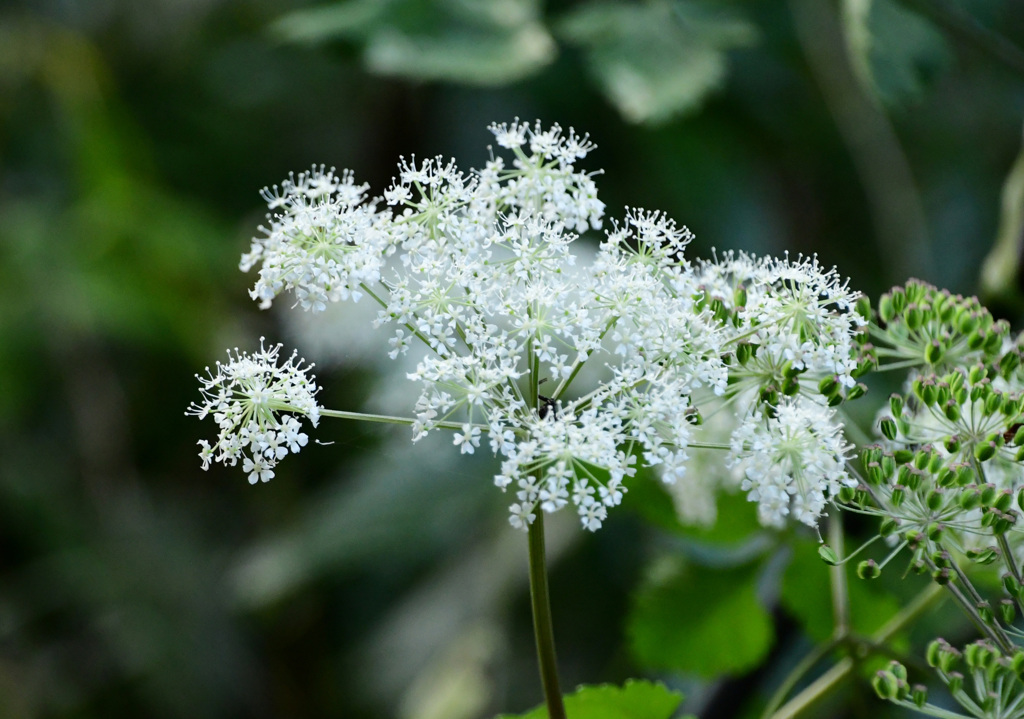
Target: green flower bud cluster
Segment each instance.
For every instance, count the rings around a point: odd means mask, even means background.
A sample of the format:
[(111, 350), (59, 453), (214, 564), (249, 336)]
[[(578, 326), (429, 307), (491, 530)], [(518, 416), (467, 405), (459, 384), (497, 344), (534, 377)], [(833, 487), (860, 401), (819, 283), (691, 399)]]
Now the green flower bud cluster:
[(934, 547), (948, 528), (959, 528), (966, 514), (982, 507), (989, 496), (979, 489), (975, 470), (971, 464), (954, 460), (929, 444), (915, 449), (901, 448), (892, 450), (874, 444), (863, 449), (861, 455), (864, 483), (856, 488), (850, 488), (840, 493), (839, 500), (864, 512), (882, 517), (881, 535), (887, 536), (898, 532), (908, 540), (922, 533), (927, 541), (920, 543), (926, 547)]
[[(811, 370), (806, 365), (772, 356), (753, 341), (739, 343), (733, 352), (722, 359), (730, 366), (730, 385), (750, 386), (752, 380), (756, 382), (758, 402), (768, 407), (776, 407), (782, 397), (793, 397), (801, 394), (822, 396), (829, 407), (835, 407), (845, 402), (860, 399), (867, 391), (867, 387), (863, 382), (847, 383), (837, 374), (825, 374)], [(877, 365), (870, 356), (851, 360), (855, 365), (849, 374), (854, 378), (858, 378), (873, 370)], [(713, 300), (710, 306), (721, 306), (718, 300)], [(867, 337), (864, 332), (857, 337)]]
[(877, 671), (872, 680), (872, 685), (879, 698), (903, 704), (910, 703), (919, 709), (923, 708), (927, 702), (927, 688), (920, 684), (910, 685), (907, 679), (907, 671), (904, 665), (895, 660), (890, 662), (886, 669)]
[(960, 462), (986, 462), (999, 455), (1009, 461), (1024, 462), (1024, 392), (1006, 390), (997, 365), (975, 364), (968, 369), (957, 368), (943, 375), (925, 374), (914, 377), (910, 383), (910, 392), (905, 395), (895, 394), (890, 397), (889, 407), (891, 414), (881, 417), (879, 430), (884, 438), (895, 445), (918, 445), (928, 443), (942, 447), (948, 456)]
[(911, 280), (903, 286), (894, 288), (881, 296), (871, 329), (872, 338), (880, 343), (879, 357), (909, 362), (931, 369), (959, 365), (975, 360), (992, 361), (1000, 352), (1010, 327), (1003, 321), (996, 321), (974, 296), (966, 298), (917, 280)]
[[(1009, 654), (1002, 652), (988, 640), (980, 640), (968, 645), (960, 652), (943, 639), (937, 639), (929, 645), (926, 656), (928, 662), (947, 686), (954, 698), (971, 713), (977, 716), (1010, 716), (1005, 713), (1008, 708), (1020, 705), (1024, 697), (1024, 650), (1019, 649)], [(972, 680), (965, 682), (965, 675)]]
[[(970, 715), (980, 717), (1020, 717), (1019, 709), (1024, 699), (1024, 651), (1018, 650), (1009, 654), (1002, 652), (988, 640), (981, 640), (967, 645), (962, 652), (940, 638), (930, 644), (926, 653), (927, 663), (934, 669), (953, 697)], [(892, 661), (885, 669), (878, 671), (872, 679), (872, 686), (880, 698), (935, 716), (950, 716), (949, 712), (927, 703), (927, 689), (921, 684), (909, 685), (906, 667), (897, 661)]]

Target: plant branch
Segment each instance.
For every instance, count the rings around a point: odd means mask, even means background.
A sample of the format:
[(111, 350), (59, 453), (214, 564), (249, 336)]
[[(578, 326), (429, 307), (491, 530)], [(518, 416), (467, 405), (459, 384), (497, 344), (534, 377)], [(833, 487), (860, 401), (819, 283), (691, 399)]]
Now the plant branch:
[[(854, 663), (850, 658), (844, 658), (774, 713), (771, 719), (792, 719), (799, 715), (833, 690), (853, 671)], [(896, 633), (915, 621), (942, 593), (942, 587), (932, 582), (915, 599), (896, 614), (870, 638), (877, 643), (886, 642)]]

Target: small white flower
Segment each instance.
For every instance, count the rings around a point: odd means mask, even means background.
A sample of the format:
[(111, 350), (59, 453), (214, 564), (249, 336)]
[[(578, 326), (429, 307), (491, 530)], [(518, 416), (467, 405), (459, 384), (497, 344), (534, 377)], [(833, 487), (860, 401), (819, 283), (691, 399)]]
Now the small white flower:
[(456, 433), (454, 436), (453, 444), (460, 447), (461, 454), (473, 454), (476, 448), (480, 443), (480, 436), (481, 432), (479, 428), (465, 423), (461, 433)]

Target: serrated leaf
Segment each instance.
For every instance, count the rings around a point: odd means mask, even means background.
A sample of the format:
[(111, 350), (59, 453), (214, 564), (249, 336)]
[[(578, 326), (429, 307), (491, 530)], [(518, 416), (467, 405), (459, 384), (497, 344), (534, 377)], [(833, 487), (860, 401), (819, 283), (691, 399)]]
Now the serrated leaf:
[(726, 61), (724, 49), (751, 43), (755, 36), (754, 28), (734, 14), (726, 14), (708, 2), (651, 0), (645, 3), (597, 2), (587, 4), (565, 17), (559, 28), (566, 39), (582, 48), (591, 71), (608, 97), (628, 121), (656, 123), (697, 108), (708, 92), (718, 87), (725, 75)]
[[(808, 542), (801, 542), (793, 544), (793, 554), (782, 580), (781, 599), (783, 606), (801, 625), (809, 637), (816, 641), (825, 641), (833, 635), (834, 627), (829, 566), (824, 563), (819, 555), (815, 544)], [(847, 571), (851, 628), (860, 634), (868, 635), (877, 630), (900, 609), (899, 604), (895, 598), (874, 582), (859, 579)]]
[(743, 672), (756, 666), (766, 655), (773, 640), (773, 625), (768, 614), (758, 601), (755, 586), (758, 568), (757, 564), (722, 570), (713, 570), (693, 565), (677, 565), (648, 581), (637, 593), (626, 626), (632, 652), (639, 662), (650, 668), (694, 673), (707, 677)]
[[(575, 692), (564, 697), (565, 708), (568, 719), (669, 719), (683, 698), (680, 693), (669, 690), (662, 684), (643, 680), (627, 680), (622, 688), (613, 685), (581, 686)], [(502, 715), (496, 719), (545, 719), (547, 715), (546, 707), (542, 705), (522, 715)]]

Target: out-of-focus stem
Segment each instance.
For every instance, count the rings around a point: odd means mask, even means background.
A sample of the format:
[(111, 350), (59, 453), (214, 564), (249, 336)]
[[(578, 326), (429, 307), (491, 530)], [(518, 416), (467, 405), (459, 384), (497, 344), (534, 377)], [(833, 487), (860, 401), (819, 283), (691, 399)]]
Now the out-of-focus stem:
[[(854, 663), (849, 657), (840, 661), (773, 714), (771, 719), (793, 719), (835, 689), (853, 671)], [(912, 623), (942, 594), (943, 588), (936, 583), (932, 583), (874, 634), (871, 638), (873, 642), (881, 643), (888, 641), (894, 634)]]

